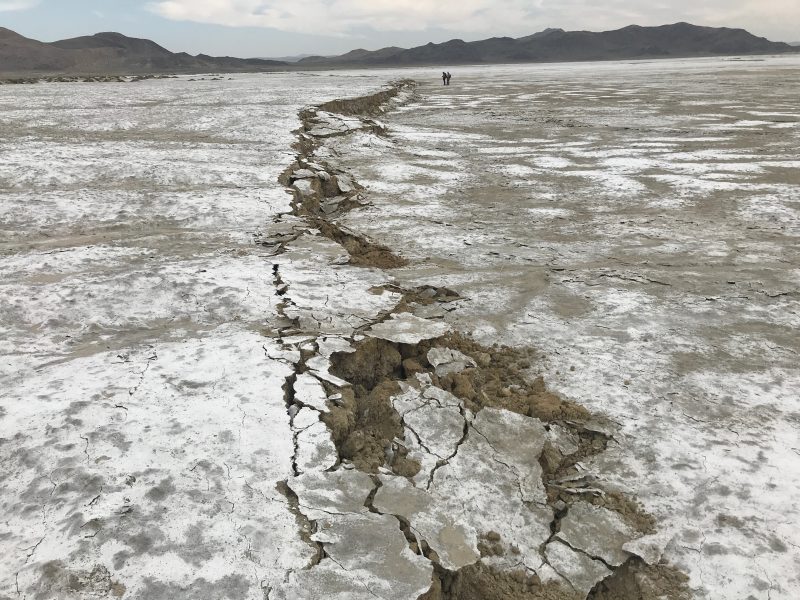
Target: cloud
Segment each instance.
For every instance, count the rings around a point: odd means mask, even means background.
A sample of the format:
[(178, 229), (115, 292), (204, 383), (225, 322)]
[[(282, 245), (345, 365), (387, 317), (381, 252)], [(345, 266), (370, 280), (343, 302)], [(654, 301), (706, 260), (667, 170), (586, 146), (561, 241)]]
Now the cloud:
[(26, 10), (38, 5), (40, 0), (0, 0), (0, 12), (17, 11)]
[(800, 22), (800, 2), (793, 0), (658, 0), (646, 3), (635, 0), (607, 0), (600, 4), (594, 0), (152, 0), (146, 6), (153, 12), (170, 20), (208, 23), (237, 27), (262, 27), (294, 32), (336, 35), (347, 35), (367, 30), (413, 32), (437, 29), (470, 35), (485, 34), (505, 35), (529, 33), (549, 26), (593, 30), (616, 28), (633, 23), (648, 25), (687, 21), (699, 24), (759, 27), (790, 21)]
[(433, 1), (399, 0), (234, 0), (164, 0), (149, 3), (149, 8), (161, 16), (175, 20), (185, 20), (233, 26), (248, 26), (265, 27), (297, 32), (343, 34), (365, 28), (383, 31), (419, 31), (436, 27), (469, 31), (484, 29), (491, 24), (498, 25), (504, 22), (525, 17), (530, 0), (508, 0), (501, 2), (490, 0), (443, 0)]

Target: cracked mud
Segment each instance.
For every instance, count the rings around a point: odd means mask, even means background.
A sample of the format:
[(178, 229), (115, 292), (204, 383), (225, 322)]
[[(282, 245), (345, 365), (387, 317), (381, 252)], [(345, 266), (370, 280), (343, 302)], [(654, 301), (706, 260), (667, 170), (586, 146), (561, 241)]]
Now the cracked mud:
[[(295, 314), (278, 341), (296, 352), (295, 375), (287, 384), (288, 411), (294, 434), (293, 476), (287, 482), (321, 552), (312, 567), (291, 572), (287, 582), (270, 590), (276, 598), (360, 597), (427, 598), (494, 597), (498, 585), (480, 592), (479, 573), (516, 583), (505, 597), (586, 597), (599, 583), (612, 579), (617, 569), (637, 555), (621, 547), (652, 532), (652, 521), (620, 494), (608, 494), (594, 478), (588, 486), (578, 461), (605, 450), (603, 427), (586, 409), (548, 392), (541, 377), (536, 377), (531, 351), (481, 347), (430, 314), (463, 298), (453, 291), (428, 285), (409, 291), (387, 284), (369, 289), (374, 296), (391, 296), (394, 305), (349, 332), (334, 317), (302, 319), (314, 306), (301, 307), (276, 264), (276, 292), (282, 299), (282, 315)], [(335, 220), (363, 203), (362, 188), (345, 169), (315, 158), (325, 139), (341, 138), (361, 132), (384, 136), (388, 132), (370, 116), (413, 100), (414, 83), (405, 80), (378, 94), (301, 112), (297, 160), (280, 178), (293, 191), (292, 214), (275, 220), (274, 230), (301, 232), (289, 238), (265, 236), (260, 242), (285, 258), (304, 237), (318, 235), (340, 245), (349, 257), (335, 264), (385, 269), (404, 267), (408, 262), (387, 249), (340, 228)], [(589, 553), (599, 547), (611, 555)], [(680, 593), (683, 581), (679, 580), (673, 591)]]
[[(491, 307), (493, 295), (464, 274), (451, 249), (459, 237), (431, 236), (427, 250), (384, 228), (407, 209), (391, 188), (408, 175), (407, 202), (423, 187), (434, 198), (465, 178), (451, 170), (461, 159), (417, 119), (440, 118), (436, 103), (455, 101), (447, 94), (402, 78), (375, 93), (371, 81), (349, 76), (280, 75), (296, 98), (251, 75), (200, 89), (197, 81), (150, 82), (143, 98), (118, 89), (118, 104), (99, 109), (94, 121), (59, 88), (37, 88), (35, 99), (10, 122), (2, 148), (10, 159), (0, 172), (9, 195), (3, 221), (4, 325), (0, 443), (4, 521), (0, 545), (9, 559), (0, 566), (0, 598), (137, 598), (469, 600), (648, 600), (728, 597), (696, 582), (695, 569), (675, 553), (675, 534), (662, 515), (651, 514), (625, 483), (626, 466), (637, 462), (620, 416), (597, 403), (575, 401), (545, 383), (572, 372), (543, 337), (491, 336), (485, 322), (502, 323), (508, 308)], [(602, 284), (672, 287), (661, 275), (628, 271), (601, 271)], [(558, 314), (574, 319), (590, 311), (591, 300), (563, 295)], [(175, 139), (193, 148), (191, 157), (153, 167), (172, 154)], [(469, 140), (489, 140), (486, 131), (450, 132), (469, 154)], [(539, 120), (544, 127), (565, 128), (573, 117), (551, 114)], [(428, 166), (406, 164), (401, 178), (386, 165), (408, 161), (410, 153)], [(46, 142), (58, 151), (31, 171)], [(486, 84), (477, 78), (465, 80), (465, 103), (471, 91)], [(255, 111), (271, 110), (263, 126), (252, 126)], [(41, 213), (31, 217), (23, 208), (37, 196)], [(793, 583), (769, 579), (768, 595)], [(719, 528), (744, 523), (720, 514)], [(114, 149), (134, 157), (120, 168)], [(55, 102), (68, 107), (66, 116), (50, 112)], [(316, 107), (301, 106), (313, 89)], [(498, 89), (487, 102), (506, 102)], [(274, 96), (264, 109), (265, 84)], [(483, 248), (480, 231), (469, 243)], [(789, 550), (776, 536), (772, 548)]]

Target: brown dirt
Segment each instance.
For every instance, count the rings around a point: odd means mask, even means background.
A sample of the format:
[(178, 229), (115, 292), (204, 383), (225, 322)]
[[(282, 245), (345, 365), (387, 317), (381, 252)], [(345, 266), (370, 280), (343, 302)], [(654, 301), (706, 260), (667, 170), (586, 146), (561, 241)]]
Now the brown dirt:
[(661, 564), (649, 566), (637, 558), (632, 558), (594, 588), (587, 597), (587, 600), (691, 600), (692, 594), (688, 584), (688, 577), (677, 569), (667, 564)]
[[(585, 409), (548, 391), (541, 377), (529, 378), (534, 356), (533, 352), (502, 347), (486, 348), (458, 332), (414, 345), (393, 343), (373, 338), (363, 339), (352, 353), (337, 353), (332, 356), (332, 372), (352, 384), (353, 388), (346, 391), (342, 404), (325, 417), (342, 457), (353, 461), (357, 467), (372, 473), (385, 464), (385, 454), (395, 437), (403, 438), (403, 427), (399, 416), (390, 405), (390, 397), (397, 392), (396, 381), (413, 378), (419, 372), (430, 373), (433, 383), (464, 400), (469, 409), (476, 412), (487, 406), (503, 408), (549, 422), (556, 422), (574, 428), (591, 416)], [(456, 349), (473, 358), (479, 366), (438, 379), (427, 359), (427, 352), (434, 347), (447, 347)], [(458, 297), (453, 292), (431, 288), (421, 288), (412, 292), (401, 304), (408, 305), (419, 299), (425, 302), (446, 302)], [(406, 476), (418, 472), (419, 465), (400, 456), (391, 465), (397, 473)], [(554, 458), (557, 469), (569, 458), (559, 456)], [(594, 450), (600, 451), (606, 447), (600, 443)]]
[[(485, 407), (501, 408), (548, 422), (559, 422), (563, 421), (584, 422), (592, 416), (584, 407), (564, 399), (547, 390), (542, 376), (530, 377), (536, 354), (531, 350), (497, 346), (486, 348), (460, 333), (454, 333), (420, 346), (425, 355), (431, 347), (440, 346), (456, 349), (474, 359), (479, 367), (434, 379), (436, 384), (464, 400), (469, 409), (476, 412)], [(422, 364), (427, 364), (426, 358)]]
[(418, 600), (583, 600), (579, 595), (557, 584), (544, 584), (535, 576), (531, 576), (523, 570), (515, 572), (500, 572), (478, 563), (453, 573), (446, 572), (438, 573), (438, 580), (434, 582), (431, 590)]
[(583, 429), (578, 425), (568, 424), (568, 428), (579, 437), (579, 448), (576, 453), (564, 456), (548, 442), (540, 459), (549, 504), (553, 505), (560, 501), (568, 505), (580, 500), (615, 511), (632, 527), (643, 534), (655, 533), (657, 527), (655, 518), (644, 510), (640, 503), (618, 491), (605, 489), (602, 496), (587, 494), (576, 495), (564, 491), (560, 486), (553, 483), (565, 477), (577, 474), (576, 464), (602, 452), (606, 449), (609, 438), (600, 433)]
[[(400, 417), (391, 405), (390, 399), (400, 391), (396, 381), (402, 379), (402, 357), (395, 344), (372, 338), (366, 338), (353, 353), (337, 353), (332, 356), (332, 372), (352, 384), (352, 389), (342, 390), (342, 406), (333, 408), (323, 419), (329, 427), (341, 458), (351, 460), (358, 470), (374, 473), (386, 463), (386, 450), (396, 437), (403, 438), (404, 432)], [(414, 476), (421, 466), (415, 461), (407, 459), (401, 454), (395, 456), (391, 466), (396, 473), (403, 476)]]
[(393, 98), (397, 96), (401, 89), (405, 87), (416, 87), (416, 83), (412, 80), (406, 79), (393, 83), (391, 88), (368, 96), (349, 99), (340, 99), (331, 101), (319, 105), (317, 109), (329, 112), (336, 113), (348, 116), (374, 116), (383, 113), (382, 106)]
[(337, 242), (347, 250), (351, 257), (350, 264), (356, 266), (389, 269), (399, 268), (408, 264), (407, 260), (398, 256), (386, 246), (375, 243), (365, 238), (344, 230), (334, 223), (320, 219), (313, 223), (321, 232), (324, 236)]

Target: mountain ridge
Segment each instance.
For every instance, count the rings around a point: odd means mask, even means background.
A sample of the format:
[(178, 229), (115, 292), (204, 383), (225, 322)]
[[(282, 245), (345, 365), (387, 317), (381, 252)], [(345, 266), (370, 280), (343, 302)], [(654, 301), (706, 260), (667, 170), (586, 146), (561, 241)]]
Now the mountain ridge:
[(777, 53), (797, 51), (790, 45), (755, 36), (743, 29), (702, 27), (685, 23), (675, 24), (652, 27), (632, 25), (615, 30), (602, 32), (574, 31), (552, 28), (522, 38), (497, 37), (471, 42), (455, 39), (437, 44), (431, 43), (408, 49), (387, 48), (354, 56), (350, 53), (333, 57), (307, 57), (297, 64), (309, 66), (394, 66), (436, 64), (511, 63), (608, 60)]
[(263, 71), (288, 66), (285, 62), (263, 59), (243, 59), (231, 57), (216, 57), (200, 54), (193, 56), (185, 52), (175, 53), (148, 39), (131, 37), (115, 32), (105, 32), (47, 43), (27, 38), (9, 29), (0, 27), (0, 73), (9, 74), (77, 74), (121, 73), (132, 74), (180, 73), (197, 73), (223, 70), (230, 71)]
[(131, 37), (115, 32), (105, 32), (47, 43), (25, 37), (9, 29), (0, 27), (0, 74), (143, 74), (229, 72), (254, 72), (275, 70), (508, 63), (553, 62), (760, 54), (799, 52), (800, 48), (753, 35), (742, 29), (702, 27), (684, 23), (654, 27), (630, 26), (606, 32), (574, 31), (552, 28), (519, 38), (495, 37), (471, 42), (455, 39), (440, 43), (430, 43), (409, 49), (393, 46), (375, 50), (356, 49), (339, 56), (306, 56), (295, 62), (253, 58), (217, 57), (200, 54), (193, 56), (184, 52), (175, 53), (148, 39)]

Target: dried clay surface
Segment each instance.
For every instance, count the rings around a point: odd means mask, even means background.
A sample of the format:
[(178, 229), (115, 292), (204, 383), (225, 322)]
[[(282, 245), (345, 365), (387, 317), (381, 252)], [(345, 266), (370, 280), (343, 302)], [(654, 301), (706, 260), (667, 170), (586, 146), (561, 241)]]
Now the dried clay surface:
[(445, 322), (482, 342), (537, 347), (546, 358), (539, 364), (550, 389), (616, 424), (606, 450), (580, 463), (618, 489), (638, 499), (653, 518), (657, 537), (634, 544), (640, 553), (664, 551), (663, 557), (688, 575), (692, 598), (741, 599), (800, 598), (800, 513), (795, 499), (800, 485), (797, 355), (800, 208), (800, 114), (796, 104), (798, 59), (787, 57), (749, 61), (700, 59), (650, 63), (460, 68), (449, 88), (431, 78), (417, 87), (419, 101), (386, 117), (387, 136), (361, 132), (346, 145), (332, 138), (326, 150), (348, 165), (370, 199), (369, 207), (346, 214), (344, 225), (400, 250), (410, 265), (394, 272), (398, 285), (411, 289), (426, 284), (445, 286), (470, 300), (444, 315)]
[[(5, 516), (0, 531), (0, 598), (48, 599), (125, 598), (412, 600), (674, 600), (733, 597), (701, 558), (691, 565), (679, 550), (687, 545), (685, 512), (668, 512), (630, 482), (666, 478), (641, 450), (655, 438), (640, 438), (611, 402), (633, 386), (600, 378), (595, 399), (567, 386), (569, 369), (553, 339), (513, 316), (540, 301), (549, 280), (528, 276), (508, 254), (480, 254), (492, 241), (480, 218), (472, 218), (476, 238), (464, 239), (460, 228), (412, 242), (393, 226), (399, 219), (434, 228), (456, 184), (478, 214), (484, 190), (457, 168), (468, 160), (454, 149), (459, 143), (475, 160), (496, 142), (492, 126), (471, 121), (462, 133), (446, 123), (428, 124), (459, 101), (463, 114), (482, 113), (486, 101), (503, 115), (505, 83), (488, 95), (481, 81), (513, 81), (513, 69), (479, 70), (460, 92), (417, 85), (424, 73), (404, 72), (381, 90), (364, 74), (238, 76), (232, 81), (142, 81), (137, 86), (88, 83), (79, 96), (59, 84), (39, 85), (25, 101), (15, 87), (0, 89), (0, 100), (16, 109), (6, 113), (2, 143), (2, 310), (0, 432), (0, 501)], [(751, 597), (776, 597), (797, 582), (764, 569), (731, 573)], [(533, 283), (524, 300), (486, 275), (503, 261), (510, 281)], [(607, 347), (580, 346), (596, 369), (616, 367)], [(579, 66), (554, 68), (552, 79), (564, 86), (583, 76)], [(777, 531), (769, 548), (791, 561), (790, 541)], [(717, 528), (747, 527), (745, 518), (719, 516)], [(515, 227), (493, 229), (516, 249)], [(586, 315), (578, 299), (562, 318)], [(503, 163), (496, 157), (478, 167), (489, 173)], [(529, 237), (523, 247), (540, 248), (549, 240)], [(429, 196), (424, 211), (416, 203), (423, 187)], [(660, 511), (645, 511), (633, 490)], [(477, 252), (451, 250), (469, 240)], [(542, 122), (567, 131), (557, 116)], [(770, 584), (757, 590), (756, 572)]]

